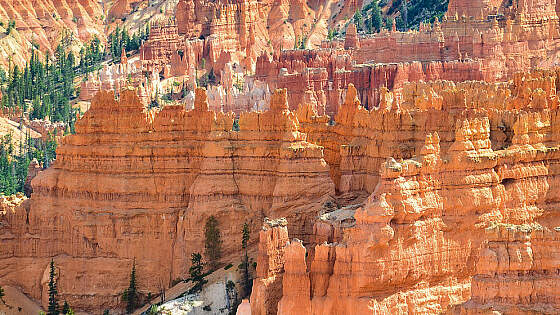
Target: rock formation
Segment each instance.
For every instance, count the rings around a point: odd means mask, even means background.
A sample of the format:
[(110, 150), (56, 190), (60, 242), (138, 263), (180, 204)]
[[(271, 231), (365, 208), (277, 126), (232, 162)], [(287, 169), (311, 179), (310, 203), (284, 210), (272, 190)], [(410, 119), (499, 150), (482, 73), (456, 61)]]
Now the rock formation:
[[(556, 247), (558, 241), (557, 190), (558, 107), (556, 100), (557, 71), (540, 71), (521, 76), (509, 85), (472, 82), (457, 84), (446, 82), (406, 84), (402, 91), (398, 119), (386, 117), (398, 107), (369, 112), (360, 107), (356, 92), (351, 86), (336, 118), (337, 122), (352, 121), (354, 130), (376, 126), (393, 126), (409, 115), (425, 136), (413, 159), (387, 159), (377, 167), (370, 163), (369, 168), (378, 170), (378, 179), (346, 179), (343, 172), (341, 182), (375, 183), (365, 190), (372, 193), (363, 206), (355, 212), (350, 226), (322, 219), (315, 224), (313, 241), (305, 247), (298, 241), (291, 241), (278, 251), (284, 272), (275, 276), (283, 279), (283, 294), (278, 304), (278, 314), (343, 314), (439, 313), (453, 310), (459, 313), (474, 314), (493, 310), (507, 313), (542, 312), (557, 313), (560, 309), (556, 291), (559, 262)], [(347, 169), (354, 169), (365, 156), (384, 148), (386, 133), (359, 131), (349, 145), (340, 148), (343, 169), (346, 151), (351, 158)], [(302, 107), (298, 112), (304, 129), (322, 120)], [(432, 128), (433, 118), (420, 118), (424, 114), (445, 117), (447, 126), (454, 125), (453, 130)], [(254, 293), (263, 296), (272, 294), (262, 285)], [(384, 115), (389, 121), (380, 123), (373, 115)], [(254, 311), (263, 307), (256, 299), (251, 304)], [(526, 102), (519, 101), (523, 95), (534, 95)], [(380, 141), (375, 146), (366, 144), (376, 139)], [(327, 131), (322, 127), (319, 132), (324, 135)], [(313, 131), (308, 136), (313, 143)], [(335, 138), (327, 135), (319, 139)], [(430, 92), (422, 91), (428, 85)]]
[[(0, 26), (1, 32), (5, 33), (10, 21), (15, 21), (15, 29), (1, 39), (0, 44), (2, 51), (0, 55), (0, 64), (7, 68), (10, 61), (22, 68), (30, 58), (32, 44), (39, 45), (39, 54), (47, 51), (52, 54), (59, 43), (64, 31), (72, 33), (74, 38), (83, 43), (89, 41), (96, 36), (104, 41), (105, 35), (103, 28), (103, 10), (98, 1), (88, 0), (22, 0), (14, 1), (0, 1), (0, 18), (3, 22), (3, 26)], [(79, 52), (79, 46), (72, 47), (76, 56)]]
[(307, 94), (312, 94), (317, 101), (317, 113), (334, 116), (338, 109), (335, 104), (343, 98), (342, 92), (350, 82), (359, 90), (359, 99), (367, 109), (378, 107), (382, 88), (395, 89), (405, 82), (440, 80), (450, 80), (460, 82), (472, 80), (507, 81), (516, 72), (557, 65), (559, 59), (556, 48), (560, 42), (560, 35), (555, 2), (546, 0), (527, 3), (477, 0), (473, 1), (450, 1), (448, 13), (441, 22), (436, 19), (433, 24), (421, 24), (418, 30), (405, 32), (387, 31), (372, 35), (360, 35), (353, 24), (349, 25), (344, 39), (337, 39), (323, 42), (322, 49), (309, 51), (295, 50), (284, 50), (271, 56), (262, 54), (256, 62), (256, 77), (273, 88), (288, 88), (290, 92), (289, 99), (290, 108), (295, 109), (304, 102)]
[(284, 270), (284, 253), (286, 245), (289, 244), (286, 220), (281, 219), (276, 221), (265, 220), (265, 224), (259, 235), (259, 242), (257, 262), (257, 274), (258, 280), (255, 280), (251, 297), (251, 314), (258, 315), (273, 314), (277, 314), (277, 305), (282, 295), (282, 277)]
[[(151, 31), (135, 57), (124, 54), (120, 63), (108, 65), (81, 83), (80, 100), (91, 101), (91, 107), (75, 125), (76, 133), (62, 138), (54, 165), (44, 171), (38, 163), (31, 163), (24, 196), (0, 197), (0, 283), (16, 287), (45, 306), (48, 301), (48, 264), (53, 258), (59, 271), (58, 293), (76, 309), (91, 312), (118, 307), (134, 260), (141, 294), (156, 293), (187, 274), (191, 254), (204, 248), (204, 222), (214, 215), (224, 236), (222, 264), (233, 262), (240, 257), (241, 226), (247, 221), (255, 235), (260, 225), (256, 277), (251, 298), (240, 306), (240, 312), (255, 314), (421, 314), (548, 313), (559, 313), (560, 219), (557, 213), (559, 194), (560, 70), (549, 67), (559, 61), (559, 1), (450, 0), (447, 16), (408, 32), (387, 31), (365, 36), (350, 22), (345, 37), (323, 42), (328, 28), (341, 23), (364, 4), (360, 1), (228, 1), (182, 0), (157, 3), (129, 0), (115, 0), (108, 13), (125, 26), (145, 21), (136, 15), (156, 10), (160, 12), (149, 16)], [(0, 14), (16, 20), (16, 32), (0, 41), (25, 43), (20, 34), (38, 37), (46, 51), (57, 43), (50, 32), (70, 24), (82, 41), (99, 31), (94, 17), (102, 14), (98, 4), (82, 0), (0, 1)], [(149, 104), (159, 93), (186, 99), (187, 103), (150, 108)], [(60, 137), (64, 127), (37, 121), (38, 138), (53, 131)], [(2, 108), (4, 117), (25, 116), (20, 112)], [(206, 80), (209, 90), (195, 87)]]
[(264, 216), (288, 218), (288, 225), (300, 239), (311, 233), (313, 221), (325, 202), (333, 197), (334, 189), (320, 147), (305, 141), (306, 135), (298, 131), (298, 123), (293, 113), (287, 110), (286, 91), (277, 91), (271, 99), (270, 112), (243, 114), (239, 120), (239, 132), (232, 131), (233, 116), (209, 111), (205, 90), (197, 89), (194, 110), (186, 112), (183, 106), (168, 106), (157, 112), (146, 110), (133, 91), (123, 91), (118, 102), (112, 93), (100, 92), (94, 97), (90, 110), (76, 124), (76, 134), (64, 138), (57, 150), (57, 158), (53, 166), (37, 175), (32, 181), (33, 193), (22, 209), (16, 210), (16, 217), (2, 228), (3, 245), (0, 251), (1, 282), (19, 286), (27, 294), (46, 303), (47, 289), (44, 274), (51, 256), (62, 273), (58, 282), (60, 298), (66, 300), (76, 309), (92, 311), (112, 307), (118, 304), (120, 294), (127, 284), (132, 261), (136, 259), (139, 287), (146, 292), (156, 292), (178, 277), (186, 276), (191, 253), (203, 247), (204, 221), (212, 214), (218, 219), (222, 235), (228, 235), (223, 244), (224, 262), (238, 256), (243, 222), (261, 222)]

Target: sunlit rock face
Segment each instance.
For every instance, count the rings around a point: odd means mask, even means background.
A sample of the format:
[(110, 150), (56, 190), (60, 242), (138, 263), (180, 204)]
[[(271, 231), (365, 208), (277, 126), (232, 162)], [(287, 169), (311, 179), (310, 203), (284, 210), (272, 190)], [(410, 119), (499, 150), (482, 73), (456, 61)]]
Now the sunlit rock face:
[(76, 56), (80, 53), (81, 44), (86, 43), (95, 36), (104, 41), (106, 35), (104, 31), (103, 9), (99, 1), (87, 0), (22, 0), (20, 1), (0, 1), (0, 19), (4, 22), (3, 30), (7, 29), (9, 21), (15, 21), (15, 29), (0, 42), (0, 46), (3, 51), (0, 55), (0, 64), (7, 69), (11, 65), (18, 65), (21, 69), (31, 57), (31, 47), (36, 44), (38, 48), (37, 53), (43, 58), (46, 51), (52, 56), (63, 34), (73, 34), (74, 41), (70, 47)]
[[(283, 236), (283, 247), (274, 251), (281, 266), (275, 268), (274, 279), (282, 279), (282, 294), (276, 306), (278, 314), (343, 314), (443, 313), (478, 314), (496, 311), (515, 314), (559, 312), (560, 305), (557, 293), (557, 270), (560, 265), (557, 247), (560, 221), (556, 209), (558, 205), (558, 130), (557, 71), (539, 71), (528, 74), (520, 74), (508, 85), (477, 82), (459, 84), (444, 82), (407, 84), (403, 89), (401, 101), (391, 102), (392, 96), (387, 94), (381, 110), (369, 112), (362, 109), (352, 86), (337, 117), (337, 122), (352, 121), (354, 128), (395, 125), (405, 117), (414, 117), (417, 126), (406, 141), (412, 145), (417, 139), (414, 135), (420, 127), (424, 138), (412, 159), (387, 158), (377, 167), (365, 157), (384, 147), (369, 141), (385, 142), (394, 138), (385, 133), (359, 132), (369, 138), (355, 136), (341, 148), (341, 188), (372, 189), (364, 205), (356, 210), (347, 222), (322, 218), (316, 222), (309, 245)], [(297, 112), (303, 126), (310, 129), (322, 118), (302, 106)], [(345, 175), (346, 163), (356, 169), (361, 163), (377, 170), (377, 175), (368, 177), (362, 171)], [(253, 299), (250, 307), (259, 314), (271, 306), (259, 299)], [(438, 115), (442, 116), (453, 129), (434, 130)], [(271, 296), (273, 288), (260, 284), (255, 292), (256, 296)], [(376, 115), (401, 118), (387, 122), (360, 118)], [(260, 240), (260, 248), (278, 248), (271, 245), (271, 236)], [(254, 284), (267, 283), (267, 276), (259, 274)], [(334, 132), (336, 125), (317, 130), (323, 133)], [(283, 227), (275, 227), (274, 236), (285, 232)], [(422, 113), (434, 117), (426, 121)]]
[(194, 110), (186, 111), (183, 106), (166, 106), (160, 112), (147, 111), (133, 91), (122, 91), (117, 101), (112, 93), (100, 92), (93, 99), (91, 108), (76, 124), (76, 134), (64, 138), (57, 151), (57, 159), (53, 166), (37, 175), (32, 182), (33, 194), (2, 228), (3, 244), (1, 251), (2, 282), (20, 285), (24, 292), (44, 303), (48, 303), (47, 284), (44, 275), (52, 256), (60, 270), (59, 295), (77, 309), (95, 311), (118, 305), (121, 291), (127, 286), (132, 260), (137, 262), (139, 288), (156, 293), (160, 286), (168, 286), (173, 279), (186, 276), (192, 253), (204, 247), (204, 224), (211, 214), (218, 220), (223, 238), (224, 261), (240, 256), (241, 225), (246, 221), (256, 228), (264, 217), (288, 217), (288, 226), (298, 231), (300, 239), (311, 233), (313, 221), (324, 203), (334, 195), (334, 185), (329, 177), (329, 169), (323, 158), (323, 148), (305, 141), (306, 135), (298, 131), (298, 119), (286, 108), (286, 91), (278, 91), (272, 96), (269, 112), (243, 114), (239, 120), (239, 131), (232, 131), (233, 115), (209, 111), (205, 89), (197, 89)]

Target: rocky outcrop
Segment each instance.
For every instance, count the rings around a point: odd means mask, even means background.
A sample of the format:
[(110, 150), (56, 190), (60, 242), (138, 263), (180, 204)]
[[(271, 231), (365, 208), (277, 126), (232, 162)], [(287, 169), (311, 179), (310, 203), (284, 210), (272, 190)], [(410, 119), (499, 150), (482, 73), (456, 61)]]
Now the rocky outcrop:
[[(10, 61), (22, 68), (30, 58), (32, 44), (40, 46), (37, 52), (41, 54), (47, 51), (52, 55), (64, 32), (71, 32), (75, 40), (84, 43), (96, 36), (102, 40), (106, 39), (103, 27), (103, 11), (101, 6), (97, 1), (89, 0), (35, 0), (7, 1), (0, 1), (0, 18), (4, 24), (0, 28), (3, 34), (6, 30), (10, 21), (15, 21), (15, 29), (0, 39), (0, 64), (7, 68)], [(75, 55), (79, 55), (80, 47), (77, 45), (72, 47)]]
[(257, 58), (255, 76), (273, 88), (289, 88), (289, 107), (294, 110), (312, 97), (317, 104), (315, 110), (320, 114), (337, 115), (338, 104), (342, 103), (344, 90), (349, 83), (355, 84), (361, 103), (368, 109), (378, 108), (383, 88), (391, 90), (400, 88), (404, 82), (443, 80), (458, 82), (474, 80), (483, 80), (488, 82), (507, 81), (517, 72), (553, 67), (558, 61), (556, 50), (560, 40), (560, 35), (555, 2), (546, 0), (521, 3), (476, 0), (478, 1), (450, 1), (448, 13), (441, 22), (436, 19), (433, 24), (421, 23), (418, 30), (402, 32), (384, 30), (374, 35), (359, 35), (354, 24), (348, 26), (345, 37), (322, 42), (322, 49), (309, 51), (297, 50), (283, 50), (270, 56), (265, 54)]
[[(346, 169), (355, 169), (363, 157), (383, 149), (388, 140), (383, 133), (375, 134), (364, 128), (398, 125), (409, 114), (420, 131), (432, 123), (421, 115), (441, 116), (448, 121), (441, 126), (454, 126), (454, 130), (443, 128), (437, 133), (428, 128), (421, 147), (413, 153), (413, 159), (386, 159), (377, 169), (379, 178), (365, 204), (353, 214), (355, 222), (344, 225), (326, 220), (317, 221), (314, 228), (314, 242), (305, 246), (294, 240), (283, 248), (283, 295), (278, 304), (278, 314), (345, 314), (440, 313), (449, 311), (470, 314), (498, 311), (506, 313), (557, 313), (560, 305), (555, 292), (559, 262), (556, 247), (558, 238), (557, 193), (558, 131), (556, 93), (556, 71), (544, 71), (520, 76), (509, 85), (472, 82), (457, 84), (448, 82), (414, 83), (403, 86), (401, 102), (390, 103), (391, 96), (386, 94), (382, 108), (392, 109), (369, 112), (361, 108), (356, 91), (350, 88), (336, 118), (342, 125), (351, 120), (354, 130), (361, 130), (349, 144), (341, 147), (341, 170), (347, 157), (354, 156)], [(325, 124), (324, 120), (303, 107), (297, 111), (304, 127)], [(372, 115), (390, 115), (398, 107), (399, 118), (380, 123)], [(317, 133), (327, 134), (323, 139), (329, 138), (328, 130), (337, 126), (321, 127)], [(340, 187), (349, 179), (342, 173)], [(368, 141), (378, 141), (375, 145), (367, 146)], [(372, 134), (371, 140), (359, 137)], [(253, 310), (261, 306), (252, 303)], [(355, 179), (348, 182), (367, 182)], [(376, 169), (370, 161), (369, 168)]]
[[(239, 116), (242, 112), (259, 111), (264, 111), (269, 109), (271, 94), (269, 87), (267, 85), (260, 81), (247, 78), (243, 83), (241, 88), (239, 85), (234, 86), (226, 84), (214, 86), (210, 86), (208, 89), (209, 108), (214, 111), (232, 112)], [(222, 81), (226, 78), (227, 74), (222, 72)], [(227, 69), (230, 67), (230, 63), (225, 68)]]
[(559, 77), (555, 70), (550, 71), (537, 71), (530, 74), (518, 74), (510, 84), (475, 82), (455, 83), (448, 81), (402, 83), (401, 87), (390, 92), (385, 89), (380, 89), (380, 109), (366, 110), (360, 103), (358, 90), (351, 84), (334, 119), (319, 115), (315, 109), (308, 105), (302, 105), (296, 112), (302, 129), (308, 136), (308, 141), (325, 147), (325, 159), (329, 164), (331, 176), (340, 192), (366, 192), (371, 195), (377, 185), (379, 178), (378, 170), (388, 156), (406, 159), (420, 154), (426, 134), (438, 131), (443, 151), (447, 151), (454, 141), (456, 122), (468, 118), (479, 118), (488, 117), (490, 123), (492, 148), (496, 150), (510, 146), (514, 140), (514, 130), (519, 110), (538, 111), (557, 108), (556, 83)]
[(552, 229), (536, 223), (522, 225), (510, 224), (496, 224), (487, 228), (485, 232), (486, 241), (476, 265), (476, 273), (472, 281), (472, 297), (467, 303), (456, 308), (456, 313), (467, 314), (489, 314), (496, 312), (511, 314), (553, 314), (558, 312), (560, 308), (560, 302), (557, 293), (559, 289), (558, 269), (558, 257), (559, 227)]
[(289, 244), (288, 235), (287, 224), (285, 220), (281, 219), (274, 221), (266, 220), (262, 230), (260, 232), (259, 237), (257, 263), (257, 279), (254, 280), (251, 297), (251, 314), (258, 315), (270, 315), (277, 314), (277, 306), (282, 294), (282, 278), (285, 260), (284, 256), (285, 246)]
[(146, 111), (133, 91), (122, 91), (117, 102), (112, 93), (99, 92), (93, 100), (90, 110), (76, 123), (76, 134), (64, 138), (57, 150), (57, 158), (53, 166), (37, 175), (32, 181), (33, 193), (18, 219), (2, 228), (3, 235), (10, 235), (0, 251), (1, 278), (3, 283), (16, 285), (33, 298), (45, 300), (46, 281), (41, 282), (51, 256), (61, 271), (58, 285), (60, 297), (77, 309), (91, 311), (113, 307), (119, 303), (120, 292), (126, 287), (132, 261), (136, 260), (139, 289), (145, 292), (157, 292), (178, 277), (186, 276), (191, 254), (203, 247), (204, 222), (211, 214), (217, 218), (223, 238), (223, 262), (229, 261), (239, 255), (242, 223), (261, 222), (264, 217), (288, 217), (288, 225), (298, 237), (304, 238), (312, 232), (313, 218), (322, 210), (322, 204), (334, 196), (334, 186), (329, 178), (328, 167), (323, 159), (322, 148), (305, 141), (306, 135), (298, 131), (298, 121), (287, 109), (285, 91), (277, 91), (271, 99), (270, 112), (243, 114), (239, 120), (239, 132), (232, 131), (233, 119), (231, 115), (209, 111), (205, 90), (197, 89), (194, 110), (186, 112), (183, 106), (166, 106), (160, 112)]

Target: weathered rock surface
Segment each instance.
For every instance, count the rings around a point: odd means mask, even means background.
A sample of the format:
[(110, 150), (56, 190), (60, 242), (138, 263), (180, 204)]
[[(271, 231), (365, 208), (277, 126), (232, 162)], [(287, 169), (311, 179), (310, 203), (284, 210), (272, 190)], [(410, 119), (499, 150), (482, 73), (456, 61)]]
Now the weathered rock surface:
[[(4, 34), (10, 21), (15, 21), (15, 29), (0, 39), (0, 65), (7, 68), (11, 59), (12, 65), (16, 64), (22, 68), (30, 58), (32, 43), (39, 45), (39, 53), (47, 51), (52, 54), (60, 41), (64, 31), (72, 33), (74, 38), (79, 42), (86, 42), (96, 36), (104, 41), (105, 35), (103, 28), (103, 9), (98, 1), (88, 0), (2, 0), (0, 4), (0, 18), (3, 22), (3, 26), (0, 26), (0, 30)], [(79, 47), (76, 45), (74, 52), (79, 54)]]
[(91, 108), (76, 124), (76, 134), (64, 138), (57, 151), (57, 159), (52, 167), (38, 174), (32, 181), (33, 193), (31, 198), (1, 230), (3, 242), (0, 252), (1, 282), (19, 286), (27, 294), (46, 303), (47, 293), (45, 273), (51, 256), (60, 270), (59, 295), (78, 310), (100, 310), (118, 305), (119, 295), (126, 286), (132, 261), (136, 259), (139, 287), (142, 291), (157, 292), (161, 286), (168, 286), (173, 279), (186, 275), (191, 253), (204, 247), (203, 226), (210, 214), (217, 217), (223, 237), (224, 261), (238, 256), (240, 251), (241, 227), (244, 222), (261, 222), (264, 217), (288, 217), (288, 225), (301, 239), (312, 233), (313, 219), (334, 193), (334, 186), (328, 175), (328, 167), (323, 159), (322, 148), (305, 141), (306, 135), (298, 131), (298, 121), (287, 108), (285, 91), (277, 91), (271, 99), (270, 112), (242, 114), (239, 123), (240, 132), (232, 131), (233, 116), (209, 111), (205, 91), (198, 88), (194, 111), (185, 111), (183, 106), (166, 106), (160, 112), (146, 111), (133, 91), (123, 91), (118, 102), (111, 93), (101, 92), (93, 99)]
[[(361, 109), (355, 90), (349, 88), (346, 101), (339, 111), (336, 121), (354, 121), (353, 129), (369, 126), (395, 126), (407, 115), (413, 116), (417, 131), (425, 127), (423, 143), (412, 159), (387, 159), (378, 167), (368, 164), (380, 174), (364, 206), (354, 213), (355, 222), (345, 226), (322, 220), (317, 222), (314, 229), (316, 243), (304, 247), (299, 241), (292, 241), (278, 251), (284, 255), (277, 260), (283, 263), (283, 294), (278, 304), (278, 314), (357, 314), (434, 313), (451, 312), (474, 314), (496, 311), (515, 314), (540, 313), (557, 313), (560, 309), (557, 292), (559, 260), (557, 247), (560, 219), (557, 214), (558, 200), (558, 117), (556, 71), (541, 71), (519, 76), (509, 85), (472, 82), (461, 84), (445, 83), (412, 83), (402, 88), (402, 101), (392, 104), (391, 110), (367, 111)], [(363, 149), (352, 148), (354, 169), (367, 152), (383, 148), (387, 139), (369, 147), (368, 140), (355, 138), (352, 142)], [(448, 120), (440, 135), (419, 119), (423, 114)], [(319, 117), (301, 107), (297, 117), (308, 117), (302, 126), (325, 123)], [(391, 114), (397, 106), (399, 118), (377, 124), (372, 115)], [(261, 308), (257, 301), (251, 301), (253, 311)], [(386, 131), (370, 138), (381, 140)], [(501, 134), (499, 130), (511, 129), (511, 134)], [(350, 145), (341, 147), (340, 153), (351, 149)], [(340, 180), (354, 184), (357, 178)], [(360, 131), (362, 137), (373, 133)]]
[(511, 78), (515, 72), (532, 70), (543, 67), (549, 68), (557, 64), (560, 59), (557, 49), (560, 42), (560, 35), (555, 1), (546, 0), (517, 3), (498, 1), (477, 0), (473, 1), (450, 1), (449, 11), (441, 22), (437, 20), (432, 24), (421, 24), (418, 30), (402, 32), (384, 30), (378, 34), (370, 35), (358, 34), (354, 25), (350, 24), (343, 39), (324, 41), (320, 50), (305, 51), (301, 50), (284, 50), (273, 55), (261, 55), (256, 61), (256, 75), (258, 79), (267, 83), (272, 88), (288, 88), (290, 108), (295, 109), (307, 99), (310, 93), (317, 102), (316, 111), (320, 114), (336, 115), (345, 87), (351, 82), (357, 88), (360, 100), (367, 109), (379, 107), (383, 88), (394, 90), (406, 82), (445, 80), (460, 82), (472, 80), (505, 81)]
[(287, 222), (281, 219), (276, 221), (265, 220), (265, 224), (259, 234), (259, 240), (257, 262), (257, 279), (254, 280), (253, 289), (251, 296), (251, 314), (256, 315), (270, 315), (277, 314), (277, 306), (282, 294), (282, 284), (285, 260), (284, 255), (285, 247), (289, 242), (288, 237)]

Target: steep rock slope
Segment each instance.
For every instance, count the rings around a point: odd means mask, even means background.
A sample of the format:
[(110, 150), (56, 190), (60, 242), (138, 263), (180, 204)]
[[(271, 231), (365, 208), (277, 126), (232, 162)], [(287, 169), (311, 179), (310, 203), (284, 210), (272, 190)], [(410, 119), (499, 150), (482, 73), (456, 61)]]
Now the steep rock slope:
[(328, 175), (328, 167), (322, 157), (322, 148), (305, 141), (305, 134), (299, 132), (297, 121), (287, 109), (286, 91), (277, 91), (272, 100), (269, 112), (244, 114), (239, 121), (240, 132), (232, 131), (233, 119), (231, 115), (209, 111), (205, 91), (198, 88), (194, 110), (186, 112), (182, 106), (169, 106), (158, 112), (146, 112), (133, 91), (123, 91), (118, 102), (111, 93), (101, 92), (94, 98), (91, 108), (76, 125), (76, 134), (65, 138), (58, 150), (55, 164), (32, 180), (33, 195), (2, 229), (3, 245), (0, 252), (3, 282), (21, 287), (25, 293), (46, 303), (48, 296), (44, 273), (52, 256), (60, 270), (59, 291), (61, 297), (79, 310), (97, 311), (118, 305), (120, 292), (125, 289), (132, 261), (137, 263), (139, 287), (143, 292), (157, 292), (178, 277), (187, 276), (191, 253), (204, 249), (204, 224), (211, 214), (218, 219), (223, 237), (224, 262), (240, 254), (241, 228), (244, 222), (261, 222), (264, 217), (288, 217), (288, 224), (302, 238), (311, 233), (313, 219), (335, 192)]
[[(379, 181), (363, 207), (355, 211), (353, 225), (342, 227), (335, 222), (318, 221), (314, 229), (318, 244), (305, 248), (300, 241), (283, 242), (285, 247), (270, 251), (270, 244), (277, 244), (268, 238), (261, 247), (277, 255), (274, 277), (282, 280), (283, 293), (277, 305), (278, 314), (342, 314), (439, 313), (449, 311), (478, 314), (495, 310), (516, 313), (547, 312), (553, 314), (560, 310), (557, 289), (557, 272), (560, 262), (556, 248), (560, 221), (558, 214), (558, 130), (557, 73), (552, 71), (520, 75), (517, 83), (536, 93), (525, 102), (503, 102), (505, 95), (498, 93), (482, 106), (468, 99), (480, 99), (480, 86), (473, 82), (471, 87), (443, 92), (443, 108), (435, 92), (429, 100), (399, 107), (405, 112), (428, 111), (432, 116), (450, 113), (447, 119), (457, 118), (450, 143), (437, 133), (427, 132), (422, 146), (414, 159), (404, 160), (387, 159), (379, 168)], [(505, 125), (512, 123), (512, 137), (495, 150), (492, 142), (498, 137), (492, 126), (495, 119)], [(252, 307), (256, 314), (266, 314), (266, 308), (255, 298)], [(256, 285), (255, 297), (271, 295), (266, 286)], [(265, 282), (267, 273), (262, 272), (254, 283)], [(517, 89), (514, 85), (505, 90), (515, 95)], [(284, 235), (282, 231), (271, 231), (270, 235)]]
[[(80, 43), (86, 42), (94, 36), (98, 36), (102, 41), (105, 37), (104, 30), (104, 15), (102, 7), (98, 1), (90, 0), (1, 0), (0, 5), (0, 19), (3, 23), (0, 27), (0, 64), (7, 68), (10, 61), (22, 67), (30, 58), (30, 52), (34, 44), (38, 46), (39, 50), (43, 53), (47, 51), (52, 53), (66, 33), (74, 39), (71, 45), (75, 48), (75, 52), (79, 52)], [(15, 22), (15, 28), (6, 35), (10, 20)]]

